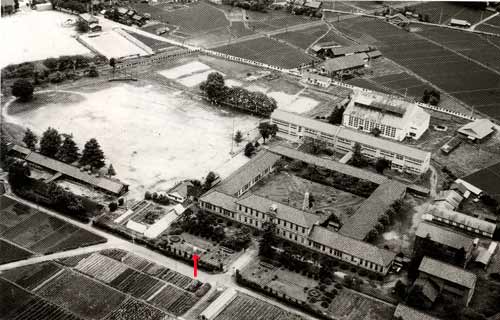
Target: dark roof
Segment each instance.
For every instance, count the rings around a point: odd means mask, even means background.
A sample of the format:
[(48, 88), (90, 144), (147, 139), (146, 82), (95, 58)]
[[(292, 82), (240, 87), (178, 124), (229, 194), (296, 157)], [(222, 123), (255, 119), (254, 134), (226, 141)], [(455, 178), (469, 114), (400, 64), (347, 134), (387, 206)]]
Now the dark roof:
[(332, 48), (332, 52), (334, 56), (344, 55), (348, 54), (366, 52), (370, 51), (373, 49), (368, 45), (351, 45), (353, 46), (348, 46), (342, 47)]
[(394, 316), (395, 318), (399, 317), (403, 320), (440, 320), (426, 313), (417, 310), (402, 304), (398, 304), (395, 311)]
[(219, 191), (225, 193), (229, 195), (236, 195), (238, 191), (242, 188), (259, 174), (276, 163), (281, 157), (271, 152), (264, 150), (256, 155), (256, 156), (228, 177), (222, 181), (220, 185), (215, 188)]
[(499, 202), (500, 202), (500, 184), (498, 183), (500, 180), (500, 162), (479, 170), (462, 178), (461, 179), (467, 182), (480, 189)]
[(282, 220), (288, 221), (303, 227), (308, 228), (312, 227), (313, 224), (317, 222), (321, 219), (319, 216), (312, 214), (278, 202), (272, 200), (255, 194), (251, 194), (236, 202), (242, 205), (267, 214), (273, 205), (276, 209), (276, 217)]
[(437, 298), (439, 294), (439, 288), (434, 282), (429, 279), (426, 279), (418, 278), (415, 282), (414, 284), (421, 287), (423, 295), (433, 303), (434, 303)]
[(377, 247), (368, 243), (351, 238), (340, 234), (317, 225), (314, 226), (309, 236), (309, 239), (320, 244), (322, 244), (330, 248), (336, 249), (359, 258), (384, 266), (388, 266), (393, 261), (396, 254), (393, 252), (383, 249)]
[(431, 223), (425, 222), (421, 222), (418, 226), (416, 232), (416, 236), (421, 238), (425, 238), (430, 237), (430, 240), (455, 249), (459, 249), (464, 248), (468, 252), (472, 250), (473, 244), (473, 238), (467, 236), (456, 232), (451, 230)]
[(378, 184), (382, 184), (388, 181), (388, 178), (379, 174), (335, 161), (318, 157), (301, 151), (283, 146), (274, 146), (269, 149), (270, 151), (286, 157), (298, 160), (324, 168), (351, 176)]
[(27, 154), (24, 159), (27, 161), (32, 163), (62, 174), (77, 180), (94, 186), (114, 194), (119, 194), (126, 189), (126, 185), (118, 181), (112, 180), (105, 177), (97, 177), (81, 171), (79, 168), (54, 159), (47, 157), (23, 147), (17, 146), (16, 151), (19, 151), (22, 147)]
[(352, 237), (356, 239), (364, 240), (368, 234), (377, 224), (380, 218), (384, 214), (389, 210), (391, 205), (397, 200), (401, 199), (404, 195), (406, 191), (406, 185), (397, 181), (391, 180), (382, 184), (368, 197), (356, 211), (344, 224), (339, 231), (344, 235)]
[(337, 58), (329, 59), (326, 60), (320, 65), (324, 67), (327, 72), (336, 72), (349, 69), (356, 68), (364, 67), (365, 63), (364, 59), (365, 55), (363, 54), (352, 54), (354, 55), (345, 56)]
[(234, 212), (236, 211), (236, 206), (235, 202), (238, 199), (234, 197), (218, 191), (214, 189), (212, 189), (212, 190), (203, 195), (200, 199), (200, 201), (206, 202), (216, 206), (220, 207), (229, 211)]
[(438, 278), (443, 279), (452, 283), (457, 284), (463, 287), (471, 289), (475, 287), (476, 282), (477, 278), (476, 275), (470, 272), (466, 271), (461, 268), (427, 257), (424, 257), (419, 267), (419, 272), (423, 272), (427, 274)]
[(181, 181), (181, 182), (177, 184), (166, 193), (170, 194), (177, 193), (181, 196), (185, 198), (186, 198), (189, 196), (189, 192), (192, 187), (193, 187), (193, 183), (190, 181)]

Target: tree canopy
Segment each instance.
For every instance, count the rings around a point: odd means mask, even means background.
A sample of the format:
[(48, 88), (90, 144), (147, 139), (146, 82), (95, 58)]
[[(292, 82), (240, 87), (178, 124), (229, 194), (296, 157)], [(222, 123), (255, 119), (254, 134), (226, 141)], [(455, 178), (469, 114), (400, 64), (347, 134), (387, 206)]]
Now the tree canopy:
[(28, 128), (27, 130), (26, 128), (25, 134), (22, 141), (25, 143), (26, 147), (32, 150), (34, 150), (36, 149), (36, 145), (38, 141), (38, 137), (33, 133), (33, 131)]
[(59, 150), (62, 141), (61, 136), (57, 130), (53, 128), (49, 127), (43, 134), (40, 143), (40, 153), (51, 158), (55, 158)]
[(367, 161), (365, 157), (361, 152), (361, 146), (359, 143), (355, 143), (353, 150), (353, 155), (351, 161), (352, 165), (358, 167), (363, 167), (367, 165)]
[(21, 102), (26, 102), (31, 100), (33, 96), (34, 88), (30, 81), (29, 81), (25, 79), (18, 79), (20, 80), (16, 80), (12, 86), (12, 95), (18, 98)]
[(56, 156), (60, 160), (66, 163), (72, 163), (78, 160), (79, 156), (79, 150), (71, 135), (65, 135), (65, 138)]
[(95, 138), (93, 138), (86, 142), (80, 161), (80, 165), (88, 165), (94, 169), (99, 169), (104, 167), (105, 163), (104, 158), (105, 160), (104, 154), (99, 144)]
[(255, 150), (255, 148), (253, 144), (249, 142), (245, 147), (244, 152), (245, 156), (250, 157), (254, 154)]
[(225, 84), (223, 75), (217, 72), (213, 72), (208, 75), (207, 80), (200, 84), (200, 89), (205, 92), (205, 93), (210, 100), (215, 102), (219, 102), (224, 99)]
[(277, 133), (278, 132), (278, 128), (276, 124), (271, 124), (268, 122), (261, 122), (258, 127), (259, 131), (264, 141), (270, 137), (274, 137)]
[(342, 123), (343, 115), (345, 108), (343, 107), (336, 107), (332, 112), (328, 118), (328, 122), (331, 124), (340, 124)]

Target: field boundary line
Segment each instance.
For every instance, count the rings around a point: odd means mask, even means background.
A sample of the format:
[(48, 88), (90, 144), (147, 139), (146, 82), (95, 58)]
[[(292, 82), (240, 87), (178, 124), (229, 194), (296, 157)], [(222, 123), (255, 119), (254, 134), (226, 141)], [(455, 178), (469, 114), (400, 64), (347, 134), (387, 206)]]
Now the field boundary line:
[(44, 281), (36, 287), (31, 290), (32, 291), (37, 291), (47, 283), (49, 282), (58, 276), (62, 273), (63, 273), (65, 269), (63, 268), (61, 268), (58, 272)]
[(160, 292), (168, 286), (168, 283), (166, 282), (165, 281), (164, 285), (155, 292), (147, 299), (145, 300), (149, 302), (150, 301), (156, 297)]

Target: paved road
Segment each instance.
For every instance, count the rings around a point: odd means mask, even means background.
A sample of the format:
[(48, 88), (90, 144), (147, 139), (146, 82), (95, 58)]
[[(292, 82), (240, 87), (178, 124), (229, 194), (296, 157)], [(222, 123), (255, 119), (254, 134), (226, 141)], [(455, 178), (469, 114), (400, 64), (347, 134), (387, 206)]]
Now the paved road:
[[(111, 248), (122, 249), (133, 253), (137, 255), (165, 266), (187, 276), (193, 277), (193, 268), (189, 265), (158, 253), (147, 248), (128, 241), (95, 228), (91, 225), (82, 223), (69, 218), (51, 210), (39, 207), (25, 200), (19, 198), (14, 195), (10, 194), (8, 196), (28, 206), (34, 207), (43, 212), (101, 236), (107, 239), (107, 243), (41, 256), (34, 257), (11, 263), (0, 265), (0, 271), (60, 258), (69, 257), (77, 255)], [(281, 308), (302, 315), (305, 319), (316, 320), (318, 319), (258, 293), (239, 286), (234, 281), (233, 274), (236, 268), (241, 268), (254, 258), (257, 254), (256, 250), (249, 249), (228, 267), (228, 272), (220, 274), (212, 274), (199, 270), (197, 279), (204, 282), (208, 282), (217, 287), (233, 287), (239, 291), (254, 297), (264, 300)]]

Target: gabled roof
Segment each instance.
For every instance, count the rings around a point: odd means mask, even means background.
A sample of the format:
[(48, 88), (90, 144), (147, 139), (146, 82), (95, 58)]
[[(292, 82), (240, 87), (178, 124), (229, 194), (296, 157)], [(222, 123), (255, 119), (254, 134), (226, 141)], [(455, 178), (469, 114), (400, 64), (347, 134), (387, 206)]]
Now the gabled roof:
[(467, 215), (456, 211), (447, 209), (440, 207), (432, 206), (427, 213), (433, 215), (431, 216), (437, 217), (451, 221), (488, 233), (493, 234), (496, 228), (496, 224)]
[(394, 318), (400, 317), (403, 320), (440, 320), (428, 314), (412, 308), (402, 304), (398, 304), (395, 311), (394, 316)]
[(426, 222), (421, 222), (418, 226), (416, 232), (416, 236), (421, 238), (425, 238), (430, 237), (430, 240), (455, 249), (459, 249), (464, 248), (466, 252), (471, 252), (473, 245), (473, 238), (467, 236), (456, 232), (446, 228), (443, 228), (434, 224)]
[(265, 150), (260, 152), (252, 159), (244, 165), (237, 170), (232, 174), (221, 182), (216, 188), (219, 191), (233, 196), (255, 177), (260, 174), (266, 169), (270, 167), (276, 163), (280, 158), (280, 156)]
[(363, 67), (365, 64), (364, 57), (366, 56), (363, 54), (352, 54), (354, 55), (345, 56), (337, 58), (329, 59), (326, 60), (320, 65), (324, 67), (327, 72), (331, 73), (354, 68)]
[(182, 181), (176, 185), (166, 193), (171, 194), (177, 193), (180, 196), (184, 198), (187, 198), (189, 194), (189, 190), (193, 187), (193, 184), (189, 181)]
[(486, 119), (479, 119), (472, 122), (470, 122), (463, 126), (458, 129), (458, 132), (463, 134), (469, 136), (473, 137), (477, 139), (482, 139), (490, 134), (494, 132), (495, 125), (490, 120)]
[(476, 283), (477, 278), (476, 275), (470, 272), (466, 271), (461, 268), (427, 257), (424, 257), (419, 267), (419, 272), (423, 272), (432, 276), (442, 279), (469, 289), (474, 288)]
[(218, 191), (214, 189), (212, 189), (201, 197), (199, 200), (205, 202), (210, 203), (216, 206), (220, 207), (229, 211), (234, 212), (236, 211), (236, 206), (235, 201), (238, 199), (234, 197)]
[(375, 137), (372, 135), (361, 132), (361, 131), (334, 125), (321, 121), (309, 118), (298, 114), (277, 109), (271, 114), (271, 119), (281, 120), (314, 130), (336, 137), (346, 139), (389, 152), (394, 152), (419, 160), (424, 160), (430, 158), (430, 152), (425, 151), (386, 139)]
[(406, 191), (406, 185), (397, 181), (391, 180), (382, 184), (367, 198), (353, 215), (349, 217), (342, 227), (340, 228), (339, 233), (360, 240), (364, 240), (368, 234), (377, 224), (379, 220), (390, 208), (393, 203), (403, 197)]
[(249, 195), (237, 201), (236, 203), (251, 208), (260, 212), (267, 213), (269, 212), (271, 207), (273, 206), (277, 209), (276, 212), (276, 218), (290, 222), (306, 228), (311, 228), (314, 223), (318, 222), (321, 218), (318, 216), (295, 208), (272, 200), (255, 194), (249, 194)]
[[(479, 170), (462, 178), (461, 178), (459, 182), (464, 181), (479, 190), (486, 193), (493, 198), (500, 202), (500, 184), (497, 182), (500, 181), (500, 162)], [(471, 190), (470, 185), (465, 185), (472, 193), (476, 194), (477, 190)]]
[(435, 283), (427, 279), (418, 278), (414, 283), (416, 285), (421, 287), (423, 295), (433, 303), (435, 301), (439, 294), (439, 287), (437, 287)]
[(446, 190), (439, 192), (439, 193), (435, 199), (435, 202), (443, 202), (447, 203), (452, 210), (457, 208), (464, 199), (464, 197), (454, 190)]
[(309, 239), (315, 242), (326, 246), (327, 247), (341, 251), (351, 255), (374, 263), (383, 266), (388, 266), (394, 259), (396, 255), (395, 253), (384, 249), (381, 249), (368, 243), (345, 236), (317, 225), (314, 226), (309, 236)]
[(333, 47), (332, 52), (334, 56), (350, 54), (354, 53), (367, 52), (373, 49), (368, 45), (353, 45), (351, 46), (347, 46), (334, 48)]

